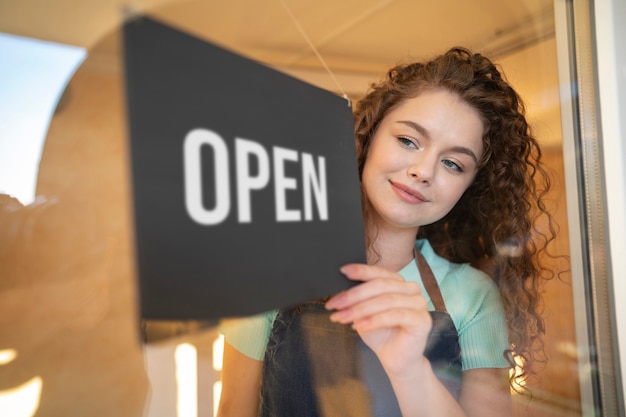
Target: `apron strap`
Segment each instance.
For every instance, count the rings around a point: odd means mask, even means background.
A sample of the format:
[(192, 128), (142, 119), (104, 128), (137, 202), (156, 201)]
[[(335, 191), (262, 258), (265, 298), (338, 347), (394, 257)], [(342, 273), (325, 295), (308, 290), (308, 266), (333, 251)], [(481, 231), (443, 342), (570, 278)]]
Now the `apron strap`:
[(415, 246), (414, 251), (414, 255), (419, 272), (424, 286), (434, 305), (436, 311), (448, 312), (446, 308), (440, 289), (432, 271), (425, 259), (419, 250)]

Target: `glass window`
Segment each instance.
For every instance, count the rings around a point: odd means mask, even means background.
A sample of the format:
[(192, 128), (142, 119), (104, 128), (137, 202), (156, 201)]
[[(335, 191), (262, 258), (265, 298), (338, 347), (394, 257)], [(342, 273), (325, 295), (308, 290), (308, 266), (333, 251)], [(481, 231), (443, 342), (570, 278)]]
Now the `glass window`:
[[(558, 256), (543, 259), (556, 275), (543, 286), (542, 316), (545, 322), (544, 361), (539, 364), (537, 375), (522, 382), (523, 386), (511, 392), (515, 416), (612, 416), (625, 414), (620, 368), (626, 360), (619, 355), (618, 324), (626, 320), (613, 295), (622, 285), (611, 281), (618, 276), (619, 255), (610, 252), (620, 238), (606, 207), (621, 207), (606, 189), (621, 175), (603, 170), (606, 161), (623, 166), (623, 159), (607, 157), (607, 149), (621, 149), (606, 137), (607, 122), (598, 100), (607, 100), (606, 84), (600, 83), (597, 62), (611, 62), (612, 51), (598, 50), (596, 40), (620, 35), (601, 30), (593, 17), (624, 13), (620, 5), (601, 6), (562, 0), (498, 0), (478, 2), (332, 1), (302, 2), (260, 2), (249, 0), (217, 2), (195, 1), (145, 2), (145, 11), (163, 23), (229, 49), (356, 102), (392, 65), (433, 56), (457, 45), (483, 52), (496, 61), (526, 103), (527, 116), (552, 176), (552, 188), (546, 200), (559, 228), (549, 251)], [(207, 417), (215, 415), (220, 394), (223, 341), (215, 321), (141, 320), (138, 311), (124, 81), (121, 48), (123, 17), (114, 4), (99, 3), (63, 28), (61, 16), (39, 27), (35, 15), (17, 7), (0, 15), (0, 20), (32, 22), (28, 29), (14, 31), (45, 39), (36, 27), (50, 28), (69, 44), (87, 48), (88, 54), (67, 85), (56, 83), (56, 97), (61, 97), (46, 132), (44, 144), (29, 157), (38, 161), (35, 200), (25, 201), (7, 186), (9, 177), (2, 176), (0, 210), (0, 406), (9, 416), (36, 415), (147, 416)], [(0, 154), (3, 160), (20, 161), (23, 144)], [(613, 77), (623, 80), (623, 56), (616, 55)], [(89, 30), (78, 24), (96, 16), (102, 19)], [(33, 75), (27, 83), (43, 93), (39, 77)], [(19, 108), (20, 116), (34, 116), (36, 107)], [(78, 53), (67, 70), (83, 59)], [(82, 30), (84, 35), (73, 35), (72, 26)], [(16, 107), (3, 96), (0, 104)], [(7, 67), (22, 68), (11, 60)]]

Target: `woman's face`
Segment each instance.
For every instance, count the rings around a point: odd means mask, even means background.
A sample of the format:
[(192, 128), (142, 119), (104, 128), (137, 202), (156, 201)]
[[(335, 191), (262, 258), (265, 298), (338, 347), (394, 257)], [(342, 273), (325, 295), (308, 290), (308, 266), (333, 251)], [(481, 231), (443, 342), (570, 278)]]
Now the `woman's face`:
[(372, 139), (362, 174), (362, 183), (373, 210), (373, 219), (381, 227), (404, 228), (415, 228), (432, 223), (442, 218), (451, 210), (474, 179), (483, 150), (482, 138), (484, 127), (477, 111), (452, 93), (442, 89), (429, 90), (403, 102), (387, 114), (380, 124)]

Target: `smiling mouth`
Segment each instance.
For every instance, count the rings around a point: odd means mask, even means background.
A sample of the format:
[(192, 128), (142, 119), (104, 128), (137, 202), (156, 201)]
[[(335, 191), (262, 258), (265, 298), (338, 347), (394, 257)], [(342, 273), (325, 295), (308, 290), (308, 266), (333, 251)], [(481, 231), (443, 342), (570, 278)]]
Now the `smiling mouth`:
[(390, 185), (391, 184), (394, 191), (405, 201), (416, 204), (419, 203), (423, 203), (428, 201), (422, 194), (402, 184), (396, 183), (390, 181)]

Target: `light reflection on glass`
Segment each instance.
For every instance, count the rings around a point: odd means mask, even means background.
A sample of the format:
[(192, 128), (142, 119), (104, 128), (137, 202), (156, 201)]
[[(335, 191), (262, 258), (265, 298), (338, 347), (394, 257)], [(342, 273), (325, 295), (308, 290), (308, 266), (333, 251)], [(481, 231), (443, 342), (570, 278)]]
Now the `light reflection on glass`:
[(197, 350), (192, 344), (184, 343), (177, 346), (175, 351), (176, 373), (177, 395), (177, 417), (198, 417), (197, 359)]
[[(0, 407), (3, 417), (31, 417), (35, 415), (40, 403), (43, 381), (40, 376), (35, 376), (26, 382), (18, 386), (5, 390), (0, 390)], [(13, 361), (17, 356), (17, 352), (13, 349), (0, 350), (0, 365), (5, 365)]]

